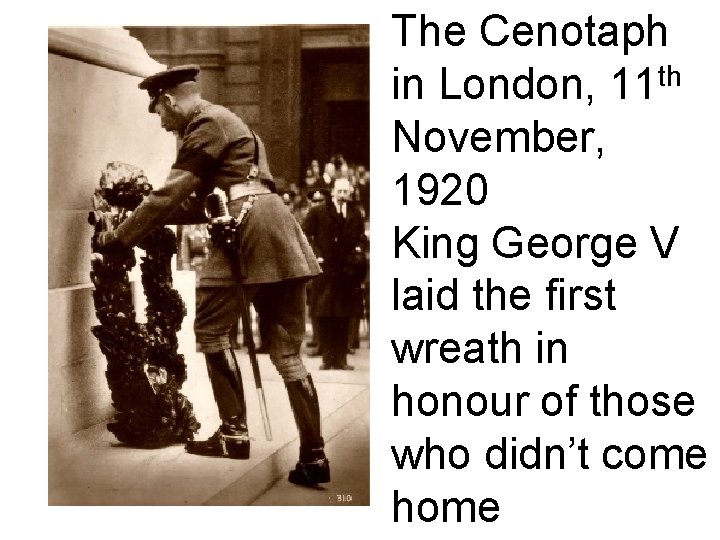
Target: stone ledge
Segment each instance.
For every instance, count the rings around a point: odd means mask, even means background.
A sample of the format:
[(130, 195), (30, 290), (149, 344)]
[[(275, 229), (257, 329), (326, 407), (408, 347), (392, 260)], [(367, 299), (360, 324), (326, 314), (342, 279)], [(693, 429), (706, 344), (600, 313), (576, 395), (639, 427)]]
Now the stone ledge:
[(120, 27), (112, 28), (57, 28), (48, 28), (48, 52), (136, 76), (145, 77), (164, 69), (164, 65), (157, 62), (148, 55), (141, 43), (130, 35), (128, 31)]

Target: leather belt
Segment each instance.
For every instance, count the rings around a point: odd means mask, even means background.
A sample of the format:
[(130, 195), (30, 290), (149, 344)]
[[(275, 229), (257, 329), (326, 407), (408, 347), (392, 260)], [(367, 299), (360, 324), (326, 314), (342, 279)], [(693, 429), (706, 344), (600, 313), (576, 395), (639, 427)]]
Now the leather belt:
[(250, 181), (248, 182), (239, 183), (231, 185), (228, 189), (228, 200), (231, 201), (252, 195), (270, 194), (271, 191), (266, 184), (259, 181)]

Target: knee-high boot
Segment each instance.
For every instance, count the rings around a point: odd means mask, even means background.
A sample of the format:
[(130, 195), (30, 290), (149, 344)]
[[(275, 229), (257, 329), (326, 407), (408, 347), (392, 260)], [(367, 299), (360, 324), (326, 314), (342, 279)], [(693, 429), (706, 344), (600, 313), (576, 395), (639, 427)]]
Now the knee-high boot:
[(307, 374), (302, 380), (285, 381), (291, 406), (299, 432), (300, 442), (300, 453), (299, 460), (294, 470), (289, 473), (288, 480), (292, 483), (300, 485), (312, 485), (330, 481), (329, 461), (324, 452), (324, 442), (321, 431), (321, 421), (318, 398), (311, 376)]
[(208, 456), (227, 457), (238, 459), (248, 459), (250, 446), (247, 425), (247, 414), (242, 379), (236, 359), (232, 350), (229, 349), (205, 354), (208, 373), (221, 421), (221, 425), (215, 433), (208, 439), (204, 441), (191, 441), (187, 443), (186, 449), (189, 453)]

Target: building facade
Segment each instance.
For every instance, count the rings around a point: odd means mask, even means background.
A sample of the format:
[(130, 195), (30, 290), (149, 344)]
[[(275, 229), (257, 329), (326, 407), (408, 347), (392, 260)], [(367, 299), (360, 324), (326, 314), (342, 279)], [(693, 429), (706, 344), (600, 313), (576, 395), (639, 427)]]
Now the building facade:
[(198, 64), (201, 68), (200, 83), (205, 98), (231, 109), (261, 135), (267, 147), (272, 171), (280, 188), (299, 182), (312, 158), (324, 163), (333, 155), (342, 154), (348, 162), (369, 167), (369, 29), (367, 25), (288, 25), (252, 27), (128, 27), (130, 34), (141, 41), (152, 58), (165, 65)]

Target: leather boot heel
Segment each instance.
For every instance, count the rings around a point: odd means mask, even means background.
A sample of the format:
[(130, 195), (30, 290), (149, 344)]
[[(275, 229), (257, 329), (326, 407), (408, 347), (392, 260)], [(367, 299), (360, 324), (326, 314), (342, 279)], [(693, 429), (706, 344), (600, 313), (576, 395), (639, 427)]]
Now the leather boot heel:
[(250, 439), (245, 424), (241, 424), (234, 426), (227, 424), (223, 424), (210, 438), (204, 441), (188, 441), (186, 445), (186, 450), (188, 453), (211, 457), (228, 457), (234, 459), (249, 459), (250, 447)]
[(221, 444), (223, 448), (223, 453), (228, 457), (234, 459), (249, 459), (250, 451), (250, 441), (248, 435), (229, 435), (221, 434)]
[(298, 462), (294, 470), (290, 471), (288, 477), (288, 481), (297, 485), (309, 486), (321, 483), (326, 483), (330, 482), (330, 474), (329, 461), (326, 457), (315, 461), (306, 463)]

